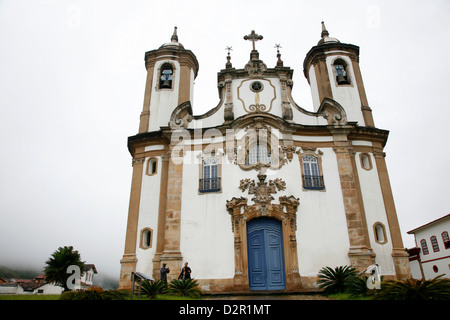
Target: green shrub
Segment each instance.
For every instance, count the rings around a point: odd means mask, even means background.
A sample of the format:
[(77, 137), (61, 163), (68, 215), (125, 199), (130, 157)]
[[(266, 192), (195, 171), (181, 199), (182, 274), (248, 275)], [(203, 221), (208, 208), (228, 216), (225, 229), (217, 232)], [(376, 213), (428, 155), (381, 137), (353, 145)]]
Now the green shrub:
[(73, 291), (67, 291), (61, 294), (60, 300), (124, 300), (128, 298), (128, 294), (125, 292), (117, 290), (111, 290), (105, 291), (101, 288), (95, 286), (85, 290), (81, 289)]
[(325, 267), (320, 270), (318, 275), (319, 279), (317, 283), (320, 289), (323, 289), (325, 294), (343, 293), (347, 290), (350, 280), (356, 277), (357, 273), (355, 269), (349, 266), (340, 266), (333, 269), (330, 267)]
[(168, 292), (168, 289), (167, 282), (163, 280), (151, 281), (147, 280), (142, 282), (141, 287), (141, 288), (146, 295), (151, 299), (155, 298), (157, 294), (164, 294)]
[(381, 289), (376, 292), (373, 299), (380, 300), (450, 300), (450, 279), (441, 279), (442, 275), (429, 280), (424, 280), (410, 279), (401, 281), (399, 280), (394, 280), (386, 281), (381, 283)]
[(202, 293), (200, 289), (198, 288), (198, 284), (196, 280), (192, 279), (184, 279), (180, 280), (174, 279), (169, 284), (169, 293), (179, 296), (185, 296), (196, 297), (201, 295)]

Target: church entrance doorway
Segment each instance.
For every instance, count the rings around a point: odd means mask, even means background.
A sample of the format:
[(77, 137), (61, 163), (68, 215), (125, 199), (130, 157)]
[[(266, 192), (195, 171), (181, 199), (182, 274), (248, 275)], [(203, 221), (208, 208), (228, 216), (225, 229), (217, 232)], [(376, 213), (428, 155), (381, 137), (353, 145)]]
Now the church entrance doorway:
[(282, 290), (286, 288), (286, 281), (284, 255), (282, 226), (280, 221), (273, 218), (262, 217), (250, 220), (247, 224), (247, 241), (248, 263), (249, 286), (251, 290)]

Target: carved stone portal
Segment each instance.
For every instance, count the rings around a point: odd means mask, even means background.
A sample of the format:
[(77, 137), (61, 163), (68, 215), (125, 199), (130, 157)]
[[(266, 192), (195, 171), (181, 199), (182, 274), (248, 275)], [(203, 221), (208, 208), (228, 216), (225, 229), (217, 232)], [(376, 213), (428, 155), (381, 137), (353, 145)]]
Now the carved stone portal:
[(258, 182), (248, 179), (241, 180), (239, 188), (243, 192), (248, 189), (248, 193), (254, 195), (252, 199), (254, 205), (248, 205), (248, 199), (242, 196), (238, 198), (234, 197), (226, 203), (227, 210), (231, 216), (232, 228), (234, 234), (235, 264), (234, 290), (249, 290), (247, 246), (247, 222), (253, 219), (261, 217), (270, 217), (278, 220), (282, 222), (283, 243), (284, 251), (286, 274), (286, 290), (301, 289), (301, 279), (298, 268), (298, 262), (296, 232), (296, 215), (299, 204), (299, 199), (292, 196), (279, 196), (279, 204), (271, 203), (274, 199), (272, 195), (286, 188), (286, 183), (280, 178), (273, 180), (266, 181), (266, 175), (260, 173), (258, 176)]

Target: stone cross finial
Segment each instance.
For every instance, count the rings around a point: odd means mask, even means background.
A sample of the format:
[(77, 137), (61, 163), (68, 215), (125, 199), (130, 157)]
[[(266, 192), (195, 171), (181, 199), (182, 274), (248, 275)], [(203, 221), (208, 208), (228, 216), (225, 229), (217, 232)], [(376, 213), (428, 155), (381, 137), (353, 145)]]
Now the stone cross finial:
[(244, 36), (244, 40), (248, 40), (252, 41), (253, 49), (253, 50), (257, 50), (255, 48), (255, 42), (263, 39), (263, 36), (256, 34), (254, 30), (252, 30), (252, 32), (248, 35)]
[(178, 42), (177, 29), (176, 25), (174, 28), (173, 36), (172, 34), (171, 41), (174, 42)]

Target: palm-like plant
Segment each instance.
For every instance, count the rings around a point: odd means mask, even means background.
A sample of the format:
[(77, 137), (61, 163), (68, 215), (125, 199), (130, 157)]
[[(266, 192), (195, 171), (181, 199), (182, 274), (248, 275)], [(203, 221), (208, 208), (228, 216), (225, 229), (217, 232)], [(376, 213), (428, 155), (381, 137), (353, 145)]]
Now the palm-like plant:
[(170, 282), (169, 287), (169, 292), (175, 295), (182, 296), (189, 296), (193, 297), (200, 296), (202, 293), (200, 289), (198, 288), (198, 284), (196, 280), (192, 279), (185, 279), (179, 280), (175, 279)]
[(330, 267), (324, 267), (320, 270), (318, 275), (319, 279), (317, 283), (320, 289), (323, 289), (325, 294), (341, 293), (345, 291), (348, 287), (350, 280), (356, 277), (357, 273), (355, 269), (349, 266), (340, 266), (333, 269)]
[(398, 280), (394, 280), (382, 282), (381, 289), (373, 298), (377, 300), (450, 300), (450, 279), (441, 279), (442, 275), (429, 280), (424, 280), (410, 279), (402, 281)]
[(81, 259), (80, 255), (78, 251), (74, 250), (72, 246), (64, 246), (57, 249), (45, 263), (46, 263), (44, 270), (46, 277), (46, 282), (52, 282), (63, 287), (66, 292), (68, 289), (67, 284), (67, 280), (71, 275), (67, 271), (69, 266), (74, 265), (79, 267), (81, 272), (83, 271), (84, 263)]
[(168, 289), (167, 282), (163, 280), (151, 281), (147, 280), (142, 282), (141, 287), (141, 288), (146, 295), (150, 298), (148, 299), (152, 299), (156, 297), (156, 295), (161, 294), (167, 293)]

